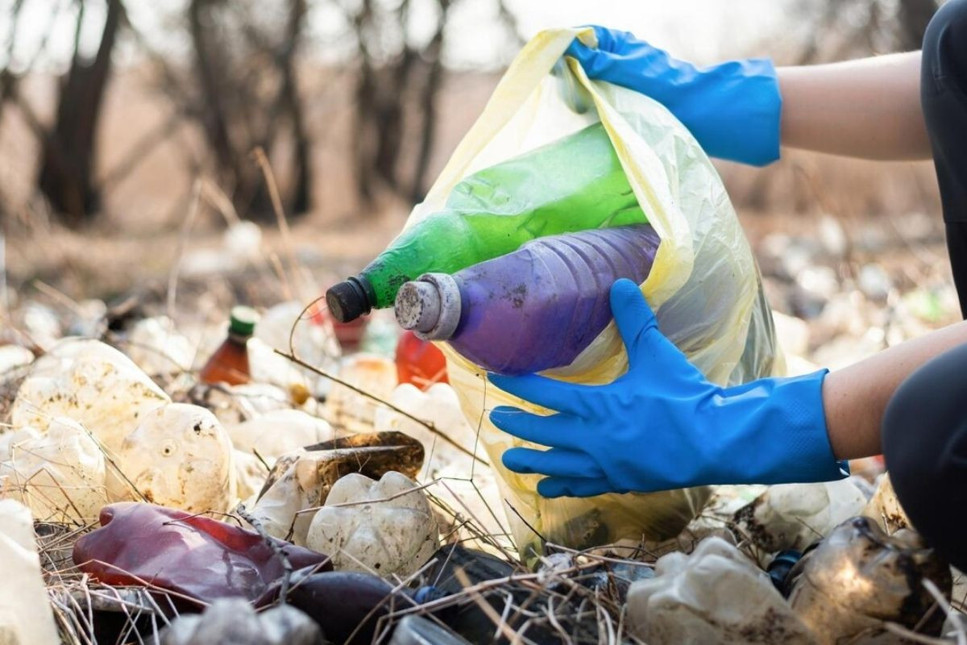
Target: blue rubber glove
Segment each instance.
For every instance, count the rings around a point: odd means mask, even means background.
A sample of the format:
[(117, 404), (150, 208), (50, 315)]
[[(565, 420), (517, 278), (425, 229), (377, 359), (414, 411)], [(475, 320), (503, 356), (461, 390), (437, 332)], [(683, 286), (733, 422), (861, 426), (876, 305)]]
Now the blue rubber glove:
[(837, 479), (849, 475), (844, 464), (835, 460), (827, 435), (821, 389), (826, 370), (796, 378), (767, 378), (727, 389), (709, 382), (658, 329), (655, 316), (636, 285), (629, 280), (618, 280), (611, 289), (611, 307), (629, 358), (628, 372), (610, 384), (594, 386), (571, 384), (536, 375), (512, 377), (491, 374), (490, 379), (500, 389), (558, 413), (543, 417), (508, 406), (495, 407), (489, 417), (496, 427), (521, 439), (550, 447), (549, 451), (514, 447), (503, 453), (503, 464), (513, 472), (547, 475), (538, 483), (537, 492), (546, 497), (589, 496), (612, 492), (649, 492), (710, 484), (815, 482)]
[(589, 78), (603, 80), (640, 92), (663, 104), (687, 127), (710, 156), (756, 165), (765, 165), (779, 159), (781, 96), (774, 66), (767, 58), (732, 61), (700, 69), (689, 63), (674, 59), (664, 51), (635, 38), (632, 34), (593, 26), (599, 46), (591, 48), (575, 39), (565, 53), (581, 64)]

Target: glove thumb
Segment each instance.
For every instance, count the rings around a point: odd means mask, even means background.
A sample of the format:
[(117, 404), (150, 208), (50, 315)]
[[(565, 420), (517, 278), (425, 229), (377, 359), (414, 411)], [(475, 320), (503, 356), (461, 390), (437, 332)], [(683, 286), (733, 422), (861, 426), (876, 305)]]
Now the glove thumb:
[(576, 59), (580, 63), (582, 67), (586, 68), (591, 65), (599, 53), (596, 48), (589, 47), (577, 37), (575, 37), (563, 55), (568, 56)]
[(610, 293), (610, 302), (613, 315), (627, 352), (629, 364), (629, 371), (643, 371), (664, 379), (674, 374), (690, 377), (701, 376), (677, 347), (662, 334), (658, 327), (656, 316), (642, 294), (638, 285), (627, 279), (620, 279), (613, 284)]

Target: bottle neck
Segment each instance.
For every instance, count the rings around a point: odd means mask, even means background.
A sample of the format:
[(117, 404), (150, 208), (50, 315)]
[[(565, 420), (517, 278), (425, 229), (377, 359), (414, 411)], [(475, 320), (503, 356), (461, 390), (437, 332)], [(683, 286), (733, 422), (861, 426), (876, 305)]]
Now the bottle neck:
[(246, 346), (248, 341), (252, 336), (251, 334), (242, 334), (230, 331), (228, 332), (227, 340), (235, 344), (242, 346)]

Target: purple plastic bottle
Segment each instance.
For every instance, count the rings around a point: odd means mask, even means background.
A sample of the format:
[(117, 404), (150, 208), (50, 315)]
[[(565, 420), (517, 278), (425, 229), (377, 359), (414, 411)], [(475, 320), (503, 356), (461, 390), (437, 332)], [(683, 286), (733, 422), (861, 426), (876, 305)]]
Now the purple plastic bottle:
[(451, 275), (430, 272), (402, 285), (395, 302), (396, 317), (401, 326), (428, 340), (447, 340), (458, 353), (487, 370), (507, 374), (527, 373), (569, 365), (610, 322), (609, 288), (617, 278), (629, 278), (641, 284), (650, 272), (660, 241), (651, 225), (641, 224), (545, 237), (527, 243), (516, 251), (469, 267)]

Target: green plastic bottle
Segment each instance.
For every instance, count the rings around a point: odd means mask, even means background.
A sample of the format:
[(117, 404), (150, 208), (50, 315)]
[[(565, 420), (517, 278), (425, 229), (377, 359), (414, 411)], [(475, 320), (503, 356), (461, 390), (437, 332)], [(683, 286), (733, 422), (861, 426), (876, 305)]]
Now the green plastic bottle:
[(522, 155), (482, 170), (464, 179), (453, 190), (443, 210), (432, 214), (404, 231), (359, 274), (333, 286), (326, 294), (329, 311), (338, 321), (347, 322), (376, 308), (392, 307), (399, 287), (427, 272), (452, 273), (481, 262), (513, 251), (534, 238), (596, 228), (620, 226), (647, 222), (604, 129), (599, 123)]

